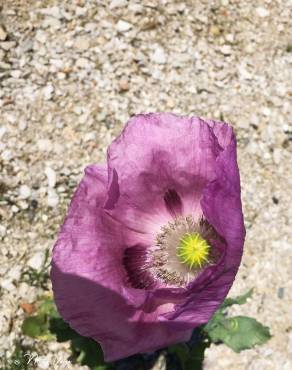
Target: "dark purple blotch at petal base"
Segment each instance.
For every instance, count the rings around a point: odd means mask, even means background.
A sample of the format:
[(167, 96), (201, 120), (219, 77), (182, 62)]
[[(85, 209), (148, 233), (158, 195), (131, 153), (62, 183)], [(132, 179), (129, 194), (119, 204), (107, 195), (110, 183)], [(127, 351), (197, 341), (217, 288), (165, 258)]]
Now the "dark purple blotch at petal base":
[(180, 197), (175, 189), (167, 189), (164, 194), (164, 199), (166, 207), (169, 212), (173, 217), (174, 218), (181, 215), (183, 213), (183, 209), (182, 202), (180, 198)]
[[(143, 114), (132, 117), (121, 134), (109, 147), (107, 164), (103, 166), (91, 165), (85, 171), (85, 175), (74, 195), (66, 218), (54, 247), (51, 275), (55, 300), (59, 311), (65, 321), (80, 334), (94, 339), (101, 344), (107, 362), (142, 352), (150, 352), (172, 344), (189, 340), (193, 328), (207, 322), (225, 298), (235, 278), (241, 259), (245, 234), (240, 196), (240, 180), (236, 157), (236, 141), (231, 127), (225, 123), (194, 117), (182, 117), (167, 113)], [(212, 264), (208, 265), (185, 286), (176, 285), (160, 278), (159, 274), (166, 266), (167, 261), (157, 260), (152, 250), (160, 246), (158, 241), (166, 227), (185, 217), (191, 217), (195, 220), (204, 219), (218, 235), (212, 242), (221, 255)]]

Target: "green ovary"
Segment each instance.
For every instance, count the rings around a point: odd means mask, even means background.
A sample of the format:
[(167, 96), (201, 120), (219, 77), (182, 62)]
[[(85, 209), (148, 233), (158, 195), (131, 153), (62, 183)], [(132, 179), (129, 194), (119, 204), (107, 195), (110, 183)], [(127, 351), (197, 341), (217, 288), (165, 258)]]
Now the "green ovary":
[(179, 259), (182, 263), (187, 265), (191, 268), (202, 268), (205, 264), (209, 262), (209, 257), (210, 247), (205, 240), (201, 237), (199, 233), (188, 233), (181, 238), (180, 243), (177, 249), (177, 255)]

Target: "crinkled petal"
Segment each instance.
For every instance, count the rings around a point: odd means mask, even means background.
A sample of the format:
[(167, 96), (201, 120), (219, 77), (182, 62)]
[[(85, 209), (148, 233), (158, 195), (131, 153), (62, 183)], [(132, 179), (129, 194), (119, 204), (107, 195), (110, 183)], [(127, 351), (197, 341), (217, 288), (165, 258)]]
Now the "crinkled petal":
[[(208, 184), (203, 193), (201, 204), (204, 216), (216, 230), (224, 239), (226, 243), (226, 247), (224, 257), (217, 266), (213, 267), (214, 271), (207, 279), (202, 279), (201, 284), (195, 283), (191, 290), (191, 294), (184, 304), (177, 305), (174, 312), (164, 315), (167, 319), (186, 323), (196, 326), (208, 321), (223, 301), (227, 294), (235, 278), (242, 256), (245, 234), (240, 195), (240, 183), (239, 172), (236, 159), (236, 142), (234, 136), (230, 136), (230, 129), (226, 129), (226, 126), (222, 126), (222, 130), (218, 125), (216, 134), (225, 132), (228, 138), (220, 137), (221, 143), (227, 143), (224, 150), (218, 157), (216, 161), (216, 179)], [(204, 273), (208, 273), (207, 269)]]
[(130, 120), (120, 136), (112, 143), (108, 151), (108, 163), (110, 173), (115, 171), (119, 190), (119, 196), (115, 205), (111, 205), (112, 215), (131, 228), (155, 236), (161, 227), (180, 213), (197, 215), (201, 214), (200, 200), (204, 186), (214, 177), (214, 169), (216, 158), (222, 149), (210, 126), (198, 117), (187, 118), (165, 113), (149, 114), (135, 116)]
[(140, 352), (151, 351), (181, 341), (189, 339), (191, 334), (190, 330), (174, 330), (158, 322), (158, 311), (149, 309), (145, 310), (144, 302), (147, 294), (145, 290), (131, 288), (126, 284), (127, 280), (126, 273), (122, 262), (123, 252), (123, 246), (120, 242), (115, 226), (107, 216), (102, 207), (105, 202), (111, 202), (116, 193), (107, 193), (107, 172), (105, 168), (90, 165), (86, 170), (85, 176), (78, 188), (74, 196), (66, 219), (54, 248), (51, 275), (55, 300), (59, 311), (63, 318), (81, 335), (90, 337), (98, 341), (102, 346), (106, 359), (110, 361), (125, 357)]

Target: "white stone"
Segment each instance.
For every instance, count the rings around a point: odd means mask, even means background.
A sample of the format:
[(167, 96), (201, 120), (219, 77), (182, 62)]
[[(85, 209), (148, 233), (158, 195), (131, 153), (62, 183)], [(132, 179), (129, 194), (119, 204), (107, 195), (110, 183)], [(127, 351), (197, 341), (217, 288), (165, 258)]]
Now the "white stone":
[(277, 148), (275, 148), (273, 152), (273, 159), (275, 163), (275, 164), (279, 165), (281, 161), (281, 149)]
[(50, 167), (46, 167), (45, 169), (45, 173), (47, 177), (48, 185), (50, 188), (54, 188), (56, 184), (56, 172)]
[(263, 107), (262, 106), (261, 111), (263, 114), (264, 115), (268, 117), (271, 115), (271, 109), (268, 107)]
[(242, 118), (243, 119), (239, 119), (237, 122), (237, 124), (240, 128), (244, 129), (247, 129), (249, 127), (249, 123), (246, 119)]
[(40, 150), (45, 152), (46, 151), (50, 151), (52, 147), (52, 144), (50, 140), (48, 139), (40, 139), (37, 141), (37, 145), (39, 149)]
[(42, 31), (43, 30), (38, 30), (35, 36), (35, 39), (39, 42), (43, 44), (45, 44), (47, 41), (47, 36), (46, 32)]
[(47, 369), (49, 369), (50, 365), (50, 361), (47, 357), (43, 356), (39, 356), (35, 359), (35, 363), (36, 361), (37, 363), (38, 368), (46, 370)]
[(265, 8), (261, 7), (257, 7), (256, 10), (257, 15), (262, 18), (269, 16), (270, 14), (269, 10), (268, 10)]
[(48, 347), (50, 351), (55, 352), (59, 351), (60, 350), (59, 345), (59, 343), (55, 342), (48, 342)]
[(228, 33), (225, 37), (226, 41), (231, 42), (229, 43), (233, 43), (235, 41), (235, 37), (234, 34), (229, 33), (229, 35)]
[(239, 64), (237, 68), (239, 73), (239, 77), (245, 80), (253, 79), (252, 78), (252, 74), (248, 72), (245, 65), (243, 64)]
[(76, 6), (75, 9), (75, 13), (77, 17), (82, 17), (87, 13), (87, 9), (89, 8), (86, 7)]
[(79, 105), (73, 107), (74, 114), (75, 112), (77, 115), (81, 115), (83, 112), (83, 107), (81, 106), (77, 106)]
[(141, 14), (143, 11), (143, 5), (141, 4), (133, 3), (129, 3), (128, 9), (133, 12), (137, 14)]
[(38, 252), (32, 256), (27, 262), (27, 265), (32, 268), (36, 270), (39, 270), (43, 265), (44, 261), (44, 257), (43, 253), (39, 252)]
[(118, 32), (125, 32), (129, 30), (133, 27), (132, 24), (129, 23), (125, 21), (121, 20), (120, 19), (116, 25), (116, 28)]
[(111, 9), (127, 6), (127, 1), (125, 0), (112, 0), (109, 6), (110, 10)]
[(151, 55), (151, 59), (154, 63), (161, 64), (165, 64), (167, 59), (164, 49), (162, 47), (158, 46), (155, 50), (153, 54)]
[(96, 140), (96, 133), (94, 132), (89, 132), (85, 134), (84, 138), (84, 142), (92, 141)]
[(65, 73), (61, 72), (59, 72), (58, 74), (57, 72), (57, 77), (59, 80), (63, 80), (66, 79), (67, 75)]
[(1, 126), (0, 129), (0, 140), (1, 140), (7, 131), (7, 128), (5, 126)]
[(1, 41), (0, 46), (3, 50), (7, 51), (13, 48), (14, 46), (15, 48), (16, 43), (13, 41), (5, 41), (7, 42), (2, 42)]
[(22, 72), (19, 70), (12, 70), (10, 73), (10, 74), (12, 77), (17, 79), (21, 77)]
[(12, 205), (11, 209), (13, 213), (17, 213), (19, 210), (19, 209), (16, 205)]
[(85, 51), (89, 49), (90, 45), (90, 41), (87, 37), (83, 36), (78, 36), (74, 43), (75, 48), (81, 51)]
[(26, 185), (21, 185), (19, 189), (19, 195), (21, 199), (26, 199), (30, 197), (31, 193), (31, 189)]
[(44, 87), (42, 91), (44, 99), (46, 100), (50, 100), (51, 99), (54, 92), (54, 87), (51, 85), (46, 85), (48, 86)]
[(11, 279), (5, 279), (1, 281), (0, 284), (1, 288), (2, 288), (8, 291), (12, 291), (16, 288), (15, 287), (12, 282)]
[(21, 266), (13, 266), (8, 272), (7, 276), (13, 281), (18, 281), (20, 279), (21, 275)]
[(76, 66), (80, 68), (88, 68), (86, 67), (90, 66), (89, 60), (85, 58), (78, 58), (76, 61)]
[(63, 16), (60, 8), (56, 6), (55, 6), (48, 8), (44, 8), (39, 11), (39, 13), (58, 19), (62, 19)]
[(58, 19), (51, 17), (46, 17), (42, 23), (42, 27), (45, 28), (51, 28), (55, 30), (60, 29), (62, 25), (61, 21)]
[(4, 62), (0, 62), (0, 71), (2, 69), (3, 70), (7, 70), (11, 69), (11, 65), (8, 63)]
[(26, 121), (23, 119), (22, 118), (19, 122), (18, 126), (19, 130), (24, 131), (27, 127), (27, 121)]
[(54, 189), (50, 188), (48, 188), (48, 195), (47, 200), (48, 206), (54, 208), (58, 205), (59, 201), (59, 199), (58, 195)]
[(0, 225), (0, 237), (3, 238), (6, 236), (7, 230), (5, 226), (4, 225)]
[(7, 149), (3, 151), (1, 155), (1, 156), (4, 161), (8, 161), (12, 159), (13, 157), (13, 155), (11, 151)]
[(231, 46), (226, 44), (227, 45), (223, 45), (220, 50), (223, 55), (227, 56), (231, 54), (232, 53), (232, 49)]
[(0, 41), (5, 41), (7, 37), (7, 33), (0, 25)]
[(47, 222), (48, 220), (48, 216), (45, 214), (44, 213), (41, 217), (44, 222)]

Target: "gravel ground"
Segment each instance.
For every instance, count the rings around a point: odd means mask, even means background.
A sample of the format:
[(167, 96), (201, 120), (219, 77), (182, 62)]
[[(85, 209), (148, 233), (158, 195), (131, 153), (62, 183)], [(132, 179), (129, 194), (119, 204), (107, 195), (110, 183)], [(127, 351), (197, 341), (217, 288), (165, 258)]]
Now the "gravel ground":
[[(234, 307), (234, 312), (253, 316), (271, 328), (273, 337), (266, 345), (237, 354), (223, 346), (211, 347), (207, 352), (206, 369), (292, 370), (292, 322), (291, 318), (292, 286), (291, 206), (291, 175), (291, 130), (288, 120), (291, 115), (291, 74), (289, 69), (292, 59), (291, 15), (292, 3), (288, 0), (244, 1), (230, 0), (149, 1), (43, 0), (2, 0), (0, 19), (0, 223), (0, 293), (2, 314), (0, 318), (0, 350), (9, 356), (17, 339), (21, 338), (20, 327), (24, 317), (24, 304), (32, 302), (50, 286), (45, 282), (34, 287), (25, 273), (29, 267), (38, 271), (43, 267), (46, 250), (50, 250), (74, 189), (87, 164), (105, 160), (106, 147), (120, 130), (131, 114), (142, 112), (166, 111), (226, 120), (234, 125), (238, 139), (238, 154), (242, 180), (242, 193), (247, 231), (247, 236), (243, 261), (231, 294), (241, 293), (254, 286), (254, 297), (244, 306)], [(66, 345), (50, 343), (39, 349), (46, 353), (39, 365), (40, 369), (50, 368), (54, 356), (66, 355)]]

